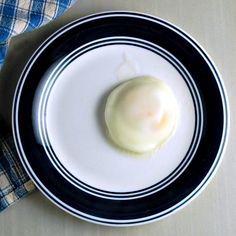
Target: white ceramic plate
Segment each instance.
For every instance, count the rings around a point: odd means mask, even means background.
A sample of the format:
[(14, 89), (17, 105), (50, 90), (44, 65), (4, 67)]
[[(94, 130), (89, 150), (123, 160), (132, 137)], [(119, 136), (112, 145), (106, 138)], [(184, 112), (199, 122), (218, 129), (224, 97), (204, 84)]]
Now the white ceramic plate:
[[(21, 160), (30, 176), (40, 190), (57, 205), (72, 214), (89, 221), (109, 225), (128, 225), (141, 224), (159, 219), (180, 208), (196, 196), (206, 184), (220, 162), (228, 131), (228, 113), (226, 97), (220, 77), (213, 63), (199, 45), (182, 31), (171, 24), (156, 18), (138, 13), (122, 12), (110, 12), (93, 15), (73, 22), (56, 32), (41, 45), (29, 61), (21, 77), (16, 91), (13, 108), (13, 130), (16, 144)], [(104, 107), (107, 96), (112, 89), (123, 81), (136, 76), (151, 75), (163, 80), (172, 88), (180, 108), (180, 119), (175, 133), (171, 140), (153, 155), (142, 157), (133, 157), (113, 147), (107, 138), (104, 122)]]

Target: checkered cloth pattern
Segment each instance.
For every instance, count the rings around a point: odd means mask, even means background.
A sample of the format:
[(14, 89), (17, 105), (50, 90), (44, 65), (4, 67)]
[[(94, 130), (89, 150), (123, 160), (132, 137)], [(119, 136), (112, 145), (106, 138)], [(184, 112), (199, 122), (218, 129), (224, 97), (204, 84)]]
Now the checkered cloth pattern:
[(72, 0), (0, 0), (0, 64), (2, 64), (4, 60), (6, 53), (7, 46), (10, 38), (13, 36), (23, 32), (27, 32), (39, 27), (44, 24), (52, 20), (63, 13), (71, 4)]
[[(10, 38), (18, 34), (31, 31), (45, 24), (60, 15), (72, 4), (73, 0), (0, 0), (0, 68), (4, 61), (6, 54)], [(25, 196), (30, 192), (36, 188), (26, 173), (19, 160), (15, 147), (10, 129), (9, 130), (1, 119), (0, 122), (0, 212), (21, 198)]]
[[(2, 127), (1, 127), (0, 132), (0, 212), (2, 211), (16, 201), (35, 189), (35, 187), (30, 179), (22, 167), (19, 161), (11, 134), (7, 130), (5, 125), (3, 131)], [(3, 125), (3, 121), (1, 121), (1, 125)]]

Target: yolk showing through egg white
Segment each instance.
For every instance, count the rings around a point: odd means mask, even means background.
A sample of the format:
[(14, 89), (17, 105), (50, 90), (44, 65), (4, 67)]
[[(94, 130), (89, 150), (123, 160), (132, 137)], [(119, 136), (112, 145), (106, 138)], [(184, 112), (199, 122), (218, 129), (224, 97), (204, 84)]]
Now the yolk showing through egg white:
[(129, 152), (140, 154), (151, 152), (157, 149), (171, 137), (175, 130), (179, 113), (177, 103), (173, 93), (166, 83), (158, 79), (147, 76), (143, 76), (126, 81), (121, 84), (112, 91), (108, 97), (105, 109), (105, 121), (108, 129), (109, 135), (113, 142), (120, 148)]

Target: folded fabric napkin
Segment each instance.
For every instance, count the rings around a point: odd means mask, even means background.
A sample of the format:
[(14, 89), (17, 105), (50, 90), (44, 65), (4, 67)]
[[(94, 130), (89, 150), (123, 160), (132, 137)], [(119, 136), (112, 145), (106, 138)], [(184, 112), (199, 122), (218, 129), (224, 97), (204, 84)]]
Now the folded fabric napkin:
[[(4, 61), (6, 54), (9, 41), (12, 36), (25, 32), (28, 32), (41, 26), (54, 19), (61, 14), (72, 4), (73, 0), (0, 0), (0, 68)], [(25, 196), (30, 192), (36, 188), (26, 173), (19, 160), (14, 144), (13, 138), (10, 129), (6, 127), (1, 118), (0, 121), (0, 212), (21, 198)]]

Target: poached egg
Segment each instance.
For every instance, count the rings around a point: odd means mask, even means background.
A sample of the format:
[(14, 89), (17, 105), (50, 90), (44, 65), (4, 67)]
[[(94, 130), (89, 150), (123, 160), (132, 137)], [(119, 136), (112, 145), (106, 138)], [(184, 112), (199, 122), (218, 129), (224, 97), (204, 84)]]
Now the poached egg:
[(107, 99), (105, 110), (105, 122), (108, 130), (109, 136), (114, 143), (120, 148), (125, 151), (137, 154), (143, 154), (152, 152), (156, 150), (168, 140), (173, 134), (176, 127), (179, 114), (178, 105), (174, 94), (168, 85), (163, 81), (151, 76), (142, 76), (125, 81), (112, 90)]

